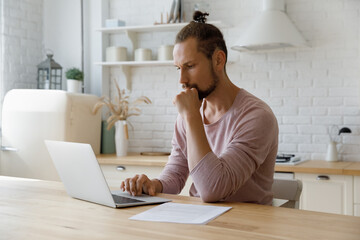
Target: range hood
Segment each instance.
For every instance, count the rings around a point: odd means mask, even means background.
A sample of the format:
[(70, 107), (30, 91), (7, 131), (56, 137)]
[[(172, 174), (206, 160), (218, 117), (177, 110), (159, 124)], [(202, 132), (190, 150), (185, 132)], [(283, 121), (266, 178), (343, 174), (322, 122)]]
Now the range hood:
[(303, 47), (307, 46), (306, 40), (302, 36), (288, 17), (285, 12), (285, 4), (284, 0), (263, 0), (263, 10), (259, 16), (255, 20), (247, 31), (242, 35), (240, 39), (231, 49), (239, 51), (261, 51), (268, 50), (291, 47)]

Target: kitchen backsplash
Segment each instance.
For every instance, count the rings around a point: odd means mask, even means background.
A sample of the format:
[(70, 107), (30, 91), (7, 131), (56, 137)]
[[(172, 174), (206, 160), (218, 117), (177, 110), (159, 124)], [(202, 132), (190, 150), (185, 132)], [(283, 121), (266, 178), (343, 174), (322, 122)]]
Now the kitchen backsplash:
[[(333, 125), (350, 127), (353, 133), (342, 136), (339, 151), (343, 160), (360, 161), (360, 111), (359, 102), (360, 58), (359, 54), (360, 38), (360, 1), (354, 0), (287, 0), (287, 14), (308, 41), (311, 47), (277, 52), (261, 53), (240, 53), (229, 49), (262, 8), (262, 0), (229, 0), (217, 1), (207, 1), (210, 7), (210, 20), (220, 20), (230, 27), (222, 28), (229, 51), (229, 60), (235, 62), (227, 66), (228, 75), (234, 83), (259, 97), (268, 103), (277, 117), (280, 129), (279, 142), (279, 152), (294, 153), (309, 159), (325, 159), (329, 137), (329, 129)], [(133, 95), (145, 95), (151, 98), (154, 103), (150, 106), (142, 106), (143, 114), (130, 119), (133, 126), (130, 130), (130, 150), (135, 152), (146, 151), (170, 151), (172, 134), (177, 113), (172, 103), (173, 96), (181, 90), (178, 81), (178, 76), (175, 67), (135, 67), (131, 68)], [(110, 0), (111, 17), (125, 20), (127, 25), (147, 25), (160, 20), (160, 13), (168, 9), (168, 1), (160, 1), (140, 0), (136, 1), (120, 0)], [(150, 47), (155, 53), (158, 46), (173, 43), (175, 33), (147, 33), (138, 35), (140, 42), (139, 46)], [(188, 22), (195, 3), (204, 1), (185, 1), (185, 16)], [(116, 71), (112, 71), (112, 77), (117, 78)], [(113, 44), (118, 44), (117, 39), (112, 39)]]

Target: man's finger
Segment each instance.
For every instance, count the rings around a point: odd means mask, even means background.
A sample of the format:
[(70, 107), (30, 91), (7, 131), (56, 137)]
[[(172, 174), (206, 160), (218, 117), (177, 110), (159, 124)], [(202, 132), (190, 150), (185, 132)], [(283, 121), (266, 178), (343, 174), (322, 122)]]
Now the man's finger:
[(120, 185), (120, 189), (123, 191), (125, 191), (125, 184), (123, 180)]
[(130, 179), (129, 182), (129, 187), (131, 195), (135, 196), (136, 194), (136, 183), (139, 176), (137, 174), (136, 176)]
[(147, 179), (143, 176), (146, 176), (142, 174), (142, 176), (141, 174), (137, 180), (136, 184), (136, 188), (137, 192), (136, 193), (137, 195), (141, 195), (143, 191), (143, 185), (146, 180)]
[(124, 185), (125, 191), (126, 191), (130, 193), (130, 182), (129, 184), (130, 178), (126, 178), (128, 179), (125, 179), (125, 187)]

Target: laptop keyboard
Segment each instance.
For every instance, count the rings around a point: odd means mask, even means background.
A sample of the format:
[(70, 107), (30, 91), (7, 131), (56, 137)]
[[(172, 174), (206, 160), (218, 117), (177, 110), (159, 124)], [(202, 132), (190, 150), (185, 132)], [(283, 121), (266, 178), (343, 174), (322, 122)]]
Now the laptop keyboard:
[(112, 196), (116, 204), (132, 203), (139, 202), (143, 202), (145, 201), (129, 198), (113, 194), (112, 195)]

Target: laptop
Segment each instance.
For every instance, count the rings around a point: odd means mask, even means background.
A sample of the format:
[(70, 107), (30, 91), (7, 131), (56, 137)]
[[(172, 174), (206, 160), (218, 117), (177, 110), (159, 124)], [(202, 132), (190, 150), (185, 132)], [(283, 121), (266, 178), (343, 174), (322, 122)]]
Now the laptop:
[(133, 196), (128, 193), (121, 190), (117, 191), (111, 192), (90, 144), (79, 143), (59, 141), (45, 140), (45, 144), (48, 150), (55, 167), (64, 185), (68, 195), (74, 198), (115, 208), (164, 203), (172, 200), (147, 195)]

